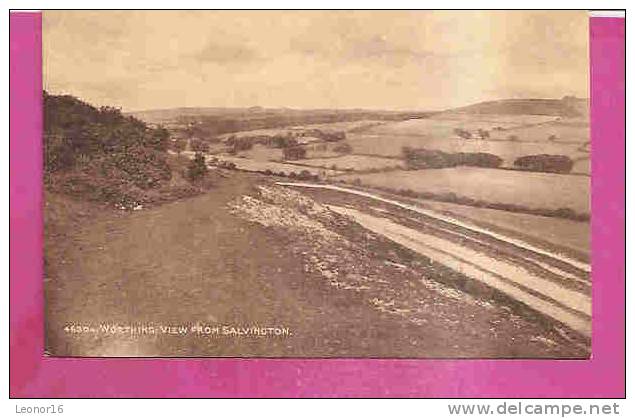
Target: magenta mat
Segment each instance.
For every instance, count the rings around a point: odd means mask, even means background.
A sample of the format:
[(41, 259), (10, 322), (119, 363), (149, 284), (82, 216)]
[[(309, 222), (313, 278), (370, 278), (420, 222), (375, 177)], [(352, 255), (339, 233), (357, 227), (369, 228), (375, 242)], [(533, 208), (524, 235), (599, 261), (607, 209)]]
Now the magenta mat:
[(517, 397), (625, 397), (625, 153), (625, 20), (615, 18), (592, 18), (590, 28), (591, 43), (592, 209), (593, 325), (593, 354), (591, 360), (354, 360), (177, 359), (53, 359), (43, 357), (42, 213), (41, 80), (41, 15), (36, 13), (13, 13), (10, 18), (10, 391), (11, 397)]

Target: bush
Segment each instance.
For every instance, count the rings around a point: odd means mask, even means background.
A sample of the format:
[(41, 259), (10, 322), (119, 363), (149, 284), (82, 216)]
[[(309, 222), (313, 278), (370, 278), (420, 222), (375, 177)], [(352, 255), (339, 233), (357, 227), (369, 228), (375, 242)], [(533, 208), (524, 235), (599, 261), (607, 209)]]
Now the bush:
[(310, 180), (314, 179), (315, 176), (310, 172), (307, 170), (303, 170), (297, 175), (297, 179), (304, 180)]
[(306, 149), (300, 146), (294, 146), (292, 147), (284, 148), (283, 153), (285, 159), (288, 160), (295, 160), (304, 159), (306, 155)]
[(217, 164), (218, 167), (226, 169), (232, 170), (236, 169), (236, 164), (232, 162), (223, 161), (219, 161)]
[(200, 152), (195, 154), (194, 158), (190, 162), (187, 169), (186, 176), (190, 181), (196, 181), (202, 179), (207, 173), (208, 169), (206, 164), (204, 155)]
[(246, 151), (252, 149), (254, 144), (254, 141), (247, 137), (240, 137), (232, 136), (227, 139), (227, 142), (226, 142), (230, 149), (230, 154), (235, 154), (241, 151)]
[(501, 158), (495, 155), (487, 153), (448, 153), (438, 150), (416, 149), (405, 147), (402, 150), (403, 157), (406, 163), (407, 168), (412, 169), (439, 168), (462, 166), (472, 166), (490, 168), (497, 168), (504, 162)]
[(70, 95), (50, 95), (45, 91), (43, 95), (44, 131), (44, 179), (46, 186), (52, 190), (73, 195), (79, 198), (119, 204), (127, 207), (148, 198), (150, 189), (158, 190), (172, 178), (172, 171), (167, 161), (167, 150), (170, 144), (170, 133), (162, 127), (150, 128), (143, 122), (133, 117), (123, 115), (119, 109), (108, 107), (96, 108)]
[(454, 131), (455, 134), (459, 137), (463, 139), (470, 139), (472, 136), (472, 134), (468, 131), (461, 128), (455, 128)]
[(320, 132), (317, 136), (322, 139), (326, 141), (333, 142), (344, 140), (346, 136), (345, 132), (340, 131), (328, 132), (318, 131)]
[(541, 154), (537, 155), (532, 155), (520, 157), (514, 161), (514, 166), (522, 170), (542, 172), (557, 173), (569, 173), (573, 167), (573, 160), (567, 156), (563, 155), (556, 155)]
[(448, 154), (438, 150), (416, 149), (408, 147), (403, 147), (402, 152), (405, 161), (408, 168), (414, 169), (427, 168), (441, 168), (453, 166), (457, 164), (451, 164), (448, 158)]
[(487, 153), (457, 153), (459, 154), (454, 154), (457, 159), (458, 165), (473, 166), (477, 167), (494, 168), (498, 168), (504, 162), (501, 158), (495, 155)]
[(488, 139), (490, 138), (490, 134), (489, 131), (482, 129), (478, 129), (478, 134), (481, 139)]

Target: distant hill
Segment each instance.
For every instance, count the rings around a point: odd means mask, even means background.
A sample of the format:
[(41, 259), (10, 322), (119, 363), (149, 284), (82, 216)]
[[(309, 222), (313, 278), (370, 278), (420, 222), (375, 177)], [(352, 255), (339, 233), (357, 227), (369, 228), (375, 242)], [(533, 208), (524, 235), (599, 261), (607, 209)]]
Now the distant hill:
[[(128, 114), (149, 123), (156, 124), (160, 123), (165, 124), (183, 123), (214, 119), (219, 120), (239, 120), (243, 122), (250, 120), (260, 128), (287, 126), (291, 124), (322, 123), (370, 119), (377, 120), (401, 120), (427, 117), (436, 112), (375, 110), (359, 109), (301, 109), (279, 108), (264, 108), (256, 106), (248, 108), (191, 107), (182, 108), (160, 109), (130, 112)], [(250, 127), (247, 129), (257, 129)]]
[(219, 135), (236, 132), (281, 128), (296, 126), (367, 120), (398, 121), (419, 118), (425, 118), (431, 116), (434, 112), (368, 110), (360, 109), (300, 109), (252, 107), (248, 108), (180, 108), (152, 110), (128, 113), (132, 116), (152, 125), (161, 125), (174, 133), (180, 132), (189, 137), (195, 137), (207, 139), (217, 138)]
[(483, 102), (446, 111), (452, 113), (487, 114), (507, 114), (514, 115), (518, 114), (533, 115), (562, 116), (560, 117), (588, 117), (589, 100), (587, 99), (567, 96), (562, 99), (509, 99)]

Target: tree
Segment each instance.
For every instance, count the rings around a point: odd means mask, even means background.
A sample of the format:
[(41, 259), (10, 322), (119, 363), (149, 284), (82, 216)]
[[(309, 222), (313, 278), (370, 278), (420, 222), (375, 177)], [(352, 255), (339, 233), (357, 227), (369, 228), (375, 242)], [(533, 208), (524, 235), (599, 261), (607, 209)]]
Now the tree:
[(285, 159), (288, 160), (297, 160), (305, 158), (306, 154), (306, 149), (302, 147), (299, 146), (296, 146), (292, 147), (284, 148), (283, 153)]
[(461, 128), (455, 128), (454, 131), (454, 133), (458, 136), (463, 139), (470, 139), (472, 136), (472, 134), (468, 131)]
[(489, 131), (488, 131), (484, 129), (478, 129), (478, 134), (481, 139), (489, 139), (490, 137)]
[(203, 178), (206, 174), (208, 169), (206, 164), (204, 155), (198, 151), (190, 162), (188, 166), (186, 176), (190, 181), (194, 181)]
[(567, 156), (563, 155), (555, 155), (542, 154), (538, 155), (532, 155), (520, 157), (514, 161), (514, 166), (522, 170), (543, 172), (560, 173), (569, 173), (573, 167), (573, 160)]
[(151, 130), (151, 131), (147, 138), (146, 137), (145, 145), (162, 151), (166, 151), (169, 147), (169, 143), (170, 135), (168, 130), (161, 126)]

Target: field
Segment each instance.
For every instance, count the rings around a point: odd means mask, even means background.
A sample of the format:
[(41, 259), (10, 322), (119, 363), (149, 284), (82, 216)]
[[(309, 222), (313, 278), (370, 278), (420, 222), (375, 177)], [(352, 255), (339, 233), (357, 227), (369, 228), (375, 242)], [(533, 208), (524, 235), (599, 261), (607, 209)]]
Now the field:
[(301, 131), (315, 129), (327, 131), (338, 131), (347, 132), (365, 129), (383, 124), (386, 122), (371, 120), (361, 120), (357, 121), (350, 121), (314, 124), (298, 125), (287, 127), (263, 129), (236, 132), (219, 135), (218, 138), (223, 141), (232, 136), (240, 138), (241, 137), (270, 136), (290, 134)]
[(419, 135), (424, 134), (431, 137), (445, 137), (454, 136), (453, 129), (458, 128), (470, 130), (484, 129), (488, 130), (492, 130), (497, 127), (505, 129), (509, 129), (538, 124), (553, 121), (557, 119), (557, 117), (536, 115), (480, 115), (453, 113), (444, 113), (424, 119), (414, 119), (401, 122), (395, 122), (383, 125), (374, 128), (369, 132), (381, 134), (410, 135)]
[(590, 237), (589, 224), (566, 219), (562, 219), (484, 208), (472, 207), (443, 202), (438, 202), (427, 200), (422, 200), (417, 203), (423, 206), (448, 215), (496, 230), (501, 230), (508, 235), (518, 235), (520, 239), (540, 245), (552, 246), (557, 250), (565, 249), (587, 261), (590, 257)]
[(574, 176), (554, 174), (487, 169), (471, 167), (457, 167), (444, 169), (430, 170), (396, 171), (389, 173), (351, 174), (339, 177), (348, 182), (355, 182), (364, 186), (388, 189), (396, 191), (409, 190), (420, 193), (449, 194), (487, 202), (512, 205), (518, 205), (538, 209), (550, 209), (569, 208), (580, 213), (589, 213), (589, 198), (590, 178), (583, 176)]
[(359, 155), (347, 155), (331, 158), (321, 158), (307, 159), (295, 161), (295, 163), (309, 166), (318, 167), (329, 168), (337, 170), (341, 170), (364, 171), (376, 169), (384, 169), (399, 168), (403, 167), (403, 162), (399, 159)]
[[(237, 168), (245, 171), (281, 173), (298, 175), (304, 170), (322, 180), (336, 180), (395, 191), (409, 191), (435, 195), (445, 201), (506, 209), (510, 206), (522, 207), (532, 211), (570, 209), (579, 214), (589, 214), (590, 162), (589, 126), (588, 116), (581, 111), (585, 102), (575, 103), (576, 107), (565, 101), (524, 101), (494, 102), (428, 115), (424, 118), (389, 120), (381, 118), (297, 124), (263, 129), (238, 131), (219, 135), (213, 152), (218, 159), (236, 164)], [(502, 170), (462, 167), (433, 170), (404, 171), (403, 147), (421, 148), (449, 153), (490, 153), (502, 159)], [(518, 157), (538, 154), (565, 155), (574, 161), (571, 175), (518, 171), (510, 170)], [(285, 162), (284, 151), (262, 138), (293, 137), (305, 151), (305, 157)], [(231, 151), (227, 141), (231, 136), (256, 142), (248, 149)], [(345, 133), (345, 139), (328, 138), (329, 133)], [(349, 150), (342, 149), (345, 143), (351, 146)], [(520, 113), (529, 110), (532, 114)]]
[[(509, 307), (482, 299), (443, 283), (456, 275), (427, 259), (411, 255), (390, 241), (369, 233), (356, 224), (338, 216), (319, 203), (301, 194), (270, 185), (268, 178), (247, 173), (232, 172), (212, 192), (139, 212), (110, 210), (56, 195), (47, 195), (45, 248), (46, 260), (46, 353), (63, 356), (114, 356), (311, 357), (451, 357), (498, 358), (525, 357), (581, 357), (583, 353), (549, 325), (521, 315)], [(225, 334), (206, 338), (191, 332), (180, 336), (81, 333), (69, 337), (63, 327), (79, 320), (84, 324), (222, 324), (230, 326), (258, 325), (290, 330), (287, 336), (233, 338)], [(307, 217), (307, 203), (312, 209), (312, 217)]]
[[(304, 125), (287, 128), (240, 132), (232, 134), (238, 136), (250, 136), (298, 133), (318, 128), (324, 131), (337, 130), (346, 131), (346, 140), (330, 142), (317, 139), (305, 145), (306, 158), (285, 163), (282, 150), (259, 144), (234, 156), (218, 155), (221, 159), (235, 163), (239, 169), (260, 172), (267, 171), (299, 174), (303, 169), (325, 180), (330, 178), (393, 191), (409, 191), (440, 196), (444, 200), (470, 204), (469, 199), (480, 204), (513, 205), (535, 210), (571, 209), (579, 214), (589, 214), (590, 163), (589, 124), (587, 118), (540, 114), (535, 115), (515, 114), (467, 113), (449, 110), (424, 119), (413, 119), (402, 121), (385, 121), (367, 120)], [(401, 150), (406, 146), (447, 152), (490, 153), (503, 159), (502, 170), (462, 167), (434, 170), (405, 171)], [(536, 154), (551, 154), (566, 155), (574, 161), (572, 175), (510, 171), (516, 158)], [(348, 155), (334, 150), (343, 142), (348, 143), (352, 149)], [(579, 237), (571, 241), (583, 242)]]
[(284, 158), (282, 149), (266, 147), (260, 144), (255, 144), (251, 149), (244, 151), (240, 151), (237, 155), (240, 157), (249, 159), (260, 162), (267, 161), (282, 161)]
[[(581, 119), (563, 119), (552, 116), (528, 115), (488, 115), (442, 114), (431, 118), (389, 123), (368, 129), (359, 133), (352, 133), (348, 137), (354, 153), (372, 154), (382, 156), (400, 156), (405, 146), (450, 152), (482, 152), (494, 154), (502, 158), (504, 167), (512, 167), (515, 159), (522, 156), (537, 154), (559, 154), (568, 156), (575, 161), (587, 161), (587, 163), (575, 163), (573, 173), (589, 174), (588, 151), (589, 132), (588, 121)], [(472, 138), (466, 139), (457, 136), (456, 129), (466, 130), (472, 134)], [(489, 138), (481, 139), (477, 134), (479, 128), (488, 131)]]
[(555, 136), (555, 142), (561, 142), (583, 144), (589, 140), (589, 124), (588, 120), (579, 118), (560, 119), (538, 124), (527, 126), (522, 126), (504, 131), (497, 130), (491, 132), (492, 139), (507, 139), (509, 135), (517, 135), (518, 141), (537, 142), (547, 142), (552, 135)]
[(285, 173), (285, 175), (289, 175), (292, 173), (298, 174), (303, 171), (307, 171), (312, 174), (324, 177), (333, 176), (343, 173), (339, 171), (330, 169), (316, 167), (300, 166), (300, 165), (284, 163), (268, 161), (259, 161), (246, 158), (224, 156), (220, 156), (217, 160), (235, 164), (237, 169), (253, 172), (264, 172), (268, 170), (274, 173)]
[[(565, 154), (575, 159), (577, 170), (589, 171), (588, 124), (583, 120), (554, 115), (440, 113), (427, 119), (355, 119), (364, 114), (338, 115), (338, 111), (279, 113), (229, 110), (201, 119), (195, 114), (186, 114), (167, 130), (143, 127), (140, 137), (157, 148), (136, 155), (121, 151), (115, 160), (106, 152), (96, 156), (72, 178), (56, 175), (68, 188), (47, 188), (45, 218), (46, 349), (48, 354), (87, 356), (370, 357), (587, 358), (590, 331), (589, 176), (554, 174), (495, 168), (459, 167), (411, 170), (401, 154), (403, 146), (458, 152), (488, 152), (503, 158), (509, 167), (517, 156), (542, 153)], [(87, 333), (70, 339), (63, 326), (81, 320), (89, 324), (228, 324), (257, 330), (270, 329), (287, 330), (282, 338), (234, 338), (223, 334), (205, 339), (193, 333), (176, 340), (159, 335), (127, 337)], [(71, 188), (90, 174), (96, 185), (130, 185), (98, 200), (85, 200)], [(149, 180), (137, 186), (138, 177), (151, 180), (158, 167), (149, 163), (165, 159), (165, 174), (152, 191)], [(130, 120), (121, 117), (111, 131), (126, 141)], [(129, 171), (88, 171), (105, 160), (111, 167), (124, 161)], [(454, 156), (448, 162), (460, 164), (488, 161)], [(208, 170), (194, 151), (204, 152)], [(128, 191), (138, 191), (127, 207)], [(50, 128), (49, 142), (57, 138)]]

